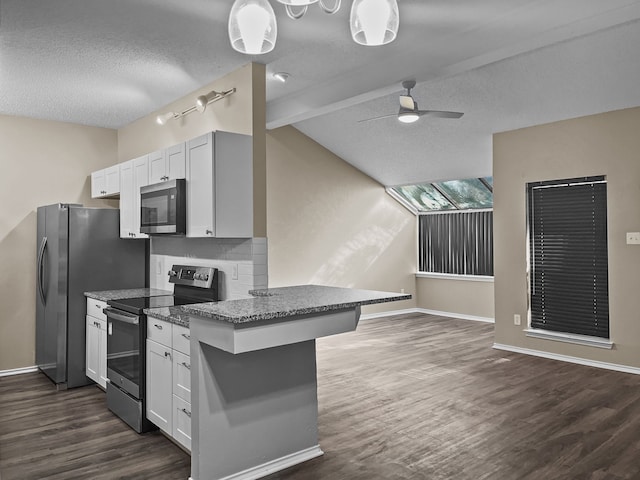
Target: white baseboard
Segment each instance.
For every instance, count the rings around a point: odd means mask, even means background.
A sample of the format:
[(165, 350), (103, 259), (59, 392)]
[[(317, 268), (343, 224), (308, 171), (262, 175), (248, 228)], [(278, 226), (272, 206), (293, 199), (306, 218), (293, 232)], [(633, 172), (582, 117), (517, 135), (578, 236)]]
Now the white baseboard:
[[(219, 480), (255, 480), (298, 464), (315, 458), (324, 454), (318, 445), (299, 451), (243, 471), (224, 477)], [(197, 480), (192, 477), (189, 477), (189, 480)]]
[(15, 375), (29, 373), (37, 372), (38, 370), (37, 366), (32, 366), (30, 367), (25, 367), (14, 369), (4, 370), (0, 370), (0, 377)]
[(529, 355), (560, 361), (588, 366), (632, 374), (640, 375), (640, 368), (617, 364), (586, 359), (582, 358), (536, 350), (501, 344), (495, 343), (493, 345), (494, 349)]
[(451, 318), (475, 321), (486, 323), (495, 323), (494, 318), (477, 316), (451, 312), (447, 312), (427, 309), (417, 308), (416, 311), (420, 313)]
[(376, 318), (380, 318), (392, 316), (405, 314), (418, 313), (417, 308), (409, 308), (411, 309), (406, 309), (390, 311), (386, 311), (382, 312), (367, 314), (362, 314), (360, 317), (361, 320), (364, 320)]
[(361, 315), (360, 319), (363, 320), (406, 314), (419, 313), (445, 317), (489, 323), (495, 323), (494, 318), (470, 315), (458, 313), (441, 311), (419, 308), (411, 308), (402, 310), (388, 311)]

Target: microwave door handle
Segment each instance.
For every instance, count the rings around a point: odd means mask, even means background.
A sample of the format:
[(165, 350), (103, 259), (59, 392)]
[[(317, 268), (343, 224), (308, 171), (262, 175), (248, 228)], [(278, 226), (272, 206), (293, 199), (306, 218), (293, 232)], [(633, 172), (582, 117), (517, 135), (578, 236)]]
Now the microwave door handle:
[(126, 314), (117, 311), (110, 307), (106, 307), (108, 308), (103, 309), (103, 313), (109, 318), (114, 320), (123, 322), (135, 325), (139, 325), (139, 316)]
[(44, 292), (44, 255), (48, 239), (45, 235), (41, 241), (38, 253), (37, 268), (37, 282), (38, 292), (42, 301), (43, 305), (46, 304), (46, 300)]

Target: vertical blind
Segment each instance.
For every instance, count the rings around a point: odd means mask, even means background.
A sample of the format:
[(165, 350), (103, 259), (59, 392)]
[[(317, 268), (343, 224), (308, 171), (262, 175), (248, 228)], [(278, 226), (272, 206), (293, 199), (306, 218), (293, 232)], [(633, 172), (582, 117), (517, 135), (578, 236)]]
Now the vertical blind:
[(493, 211), (479, 211), (477, 212), (462, 212), (421, 215), (419, 219), (419, 271), (452, 274), (493, 276)]
[(528, 184), (531, 280), (531, 327), (540, 329), (609, 338), (608, 278), (606, 181), (603, 176)]

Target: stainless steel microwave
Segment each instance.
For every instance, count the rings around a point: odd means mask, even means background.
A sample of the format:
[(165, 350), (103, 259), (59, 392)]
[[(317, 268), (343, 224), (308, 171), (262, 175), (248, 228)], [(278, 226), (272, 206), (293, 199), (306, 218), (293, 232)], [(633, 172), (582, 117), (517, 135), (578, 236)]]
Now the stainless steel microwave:
[(140, 192), (140, 213), (141, 223), (140, 232), (150, 234), (186, 234), (186, 179), (175, 179), (168, 181), (141, 187)]

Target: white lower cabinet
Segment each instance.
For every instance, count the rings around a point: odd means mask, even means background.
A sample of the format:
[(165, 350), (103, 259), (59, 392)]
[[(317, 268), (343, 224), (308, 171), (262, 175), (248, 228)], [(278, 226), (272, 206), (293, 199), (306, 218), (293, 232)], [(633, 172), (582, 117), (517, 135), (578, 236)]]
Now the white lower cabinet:
[(180, 444), (190, 451), (191, 447), (191, 388), (189, 342), (189, 329), (184, 327), (153, 318), (148, 318), (146, 355), (146, 370), (147, 374), (146, 383), (146, 412), (147, 418)]
[(147, 418), (167, 434), (172, 435), (172, 369), (171, 348), (157, 343), (147, 338), (146, 353), (146, 414)]
[(94, 381), (104, 389), (106, 389), (106, 357), (107, 359), (106, 348), (107, 339), (106, 330), (107, 326), (106, 317), (102, 311), (107, 306), (106, 302), (88, 298), (87, 303), (86, 326), (86, 376)]

